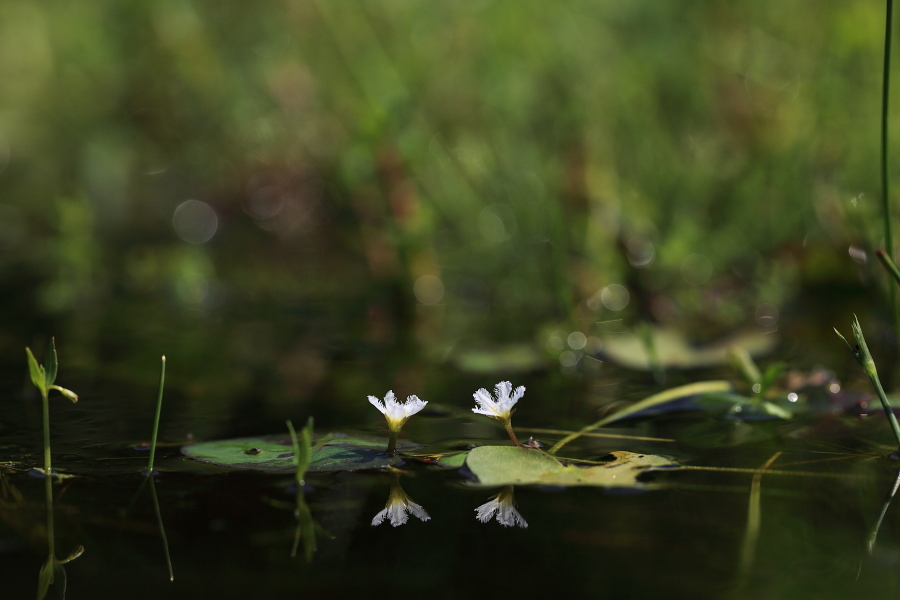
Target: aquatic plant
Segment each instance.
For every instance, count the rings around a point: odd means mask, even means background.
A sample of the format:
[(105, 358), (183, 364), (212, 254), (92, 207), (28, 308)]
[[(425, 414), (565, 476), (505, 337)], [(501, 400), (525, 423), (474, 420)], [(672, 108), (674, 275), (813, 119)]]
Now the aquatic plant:
[(26, 351), (31, 381), (41, 393), (42, 403), (44, 465), (42, 470), (45, 480), (45, 492), (47, 508), (47, 523), (48, 557), (40, 571), (39, 577), (38, 600), (44, 597), (50, 585), (56, 583), (60, 590), (61, 596), (65, 597), (66, 577), (65, 570), (62, 565), (78, 557), (85, 549), (80, 546), (72, 555), (62, 560), (56, 559), (52, 485), (52, 471), (49, 420), (49, 391), (56, 390), (74, 403), (78, 401), (78, 396), (70, 390), (55, 384), (58, 368), (58, 358), (55, 345), (55, 339), (51, 337), (51, 342), (44, 365), (39, 364), (30, 349), (26, 346)]
[(420, 400), (416, 395), (408, 396), (406, 402), (398, 402), (393, 392), (389, 391), (386, 395), (383, 403), (377, 397), (368, 396), (369, 402), (385, 416), (390, 435), (387, 450), (389, 454), (394, 452), (400, 430), (409, 418), (423, 409), (428, 402)]
[(154, 460), (157, 442), (159, 423), (160, 418), (164, 384), (165, 380), (166, 358), (163, 354), (161, 358), (161, 368), (157, 402), (150, 448), (150, 454), (146, 474), (149, 478), (153, 473)]
[(503, 425), (511, 439), (516, 446), (521, 446), (511, 426), (511, 417), (514, 405), (524, 395), (525, 387), (520, 385), (513, 393), (511, 382), (506, 381), (495, 384), (495, 399), (484, 387), (473, 394), (477, 406), (472, 411), (498, 420)]
[(312, 461), (313, 454), (319, 450), (333, 438), (330, 434), (322, 437), (314, 446), (312, 442), (314, 427), (313, 417), (309, 417), (306, 426), (301, 430), (299, 438), (290, 419), (286, 423), (289, 431), (293, 449), (294, 475), (297, 488), (294, 509), (294, 515), (297, 522), (291, 553), (291, 558), (296, 556), (300, 541), (304, 540), (304, 557), (309, 562), (316, 549), (316, 532), (334, 538), (327, 532), (313, 519), (311, 511), (304, 498), (304, 490), (306, 474)]
[[(881, 175), (882, 207), (885, 241), (888, 258), (892, 259), (894, 251), (892, 228), (892, 214), (889, 190), (888, 151), (890, 70), (891, 52), (893, 0), (886, 0), (886, 9), (882, 87), (881, 124), (881, 162), (880, 167)], [(897, 303), (897, 292), (893, 286), (889, 286), (889, 295), (896, 334), (900, 340), (900, 308)]]
[(851, 346), (844, 336), (835, 328), (835, 332), (846, 344), (869, 378), (881, 402), (886, 415), (890, 424), (900, 450), (900, 427), (878, 376), (874, 360), (868, 348), (857, 317), (854, 314), (854, 320), (852, 324), (852, 330), (856, 343), (855, 347)]
[(388, 519), (394, 528), (407, 522), (410, 513), (424, 522), (430, 520), (430, 516), (422, 506), (412, 501), (402, 488), (399, 481), (399, 476), (396, 470), (391, 469), (392, 481), (388, 500), (383, 510), (376, 514), (371, 523), (373, 527), (381, 524)]

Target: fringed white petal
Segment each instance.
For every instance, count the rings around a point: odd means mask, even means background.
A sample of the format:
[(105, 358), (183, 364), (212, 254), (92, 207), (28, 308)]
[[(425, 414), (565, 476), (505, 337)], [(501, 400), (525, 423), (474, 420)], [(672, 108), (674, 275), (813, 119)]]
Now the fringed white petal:
[(430, 520), (430, 517), (423, 507), (411, 501), (408, 501), (408, 508), (409, 512), (424, 522)]
[(511, 411), (516, 402), (524, 395), (525, 390), (524, 386), (519, 386), (513, 394), (511, 382), (503, 381), (495, 385), (495, 397), (493, 397), (483, 388), (474, 393), (473, 396), (476, 402), (476, 408), (472, 409), (476, 414), (481, 414), (503, 420), (509, 420)]
[(502, 526), (509, 527), (518, 526), (522, 528), (526, 528), (528, 527), (527, 523), (516, 509), (511, 502), (509, 503), (501, 503), (497, 516), (497, 520)]
[(379, 512), (373, 519), (371, 525), (376, 526), (380, 525), (385, 519), (388, 513), (388, 507)]
[(499, 509), (499, 503), (496, 499), (488, 502), (476, 508), (476, 519), (483, 523), (487, 523)]
[(404, 410), (406, 418), (410, 417), (424, 409), (428, 402), (420, 399), (415, 395), (412, 395), (407, 398), (406, 404), (404, 406)]
[(386, 408), (379, 399), (373, 396), (368, 396), (369, 402), (383, 414), (386, 414)]

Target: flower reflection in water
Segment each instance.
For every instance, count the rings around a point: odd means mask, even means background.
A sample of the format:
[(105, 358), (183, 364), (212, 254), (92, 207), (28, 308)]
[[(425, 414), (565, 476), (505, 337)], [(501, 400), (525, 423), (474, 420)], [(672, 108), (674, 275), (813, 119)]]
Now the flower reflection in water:
[(375, 516), (372, 521), (372, 526), (377, 526), (387, 520), (395, 527), (407, 523), (409, 513), (423, 521), (427, 521), (431, 518), (422, 506), (412, 501), (401, 487), (397, 473), (392, 473), (392, 482), (391, 489), (388, 501), (384, 509)]
[(476, 517), (479, 522), (486, 523), (496, 516), (497, 521), (502, 525), (506, 527), (517, 526), (523, 528), (527, 528), (528, 524), (522, 517), (515, 507), (513, 486), (507, 486), (500, 493), (495, 496), (488, 502), (480, 506), (476, 510)]

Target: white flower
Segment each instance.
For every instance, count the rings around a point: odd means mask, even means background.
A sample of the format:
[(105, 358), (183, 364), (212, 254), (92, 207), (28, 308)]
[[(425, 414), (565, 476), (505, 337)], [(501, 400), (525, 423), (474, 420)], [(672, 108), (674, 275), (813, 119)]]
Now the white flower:
[(527, 529), (528, 525), (514, 506), (513, 486), (508, 486), (496, 496), (486, 503), (480, 506), (476, 510), (476, 517), (479, 522), (486, 523), (496, 515), (497, 522), (506, 527), (516, 526)]
[(408, 522), (408, 512), (425, 522), (431, 518), (421, 505), (411, 501), (398, 483), (393, 483), (388, 501), (384, 509), (377, 514), (373, 519), (371, 525), (376, 526), (389, 519), (392, 526), (396, 527)]
[(513, 407), (524, 394), (525, 390), (525, 386), (520, 386), (513, 392), (511, 382), (500, 382), (495, 387), (496, 400), (483, 388), (474, 393), (473, 395), (477, 405), (473, 412), (495, 418), (504, 422), (508, 422), (511, 417), (511, 411)]
[(376, 397), (372, 396), (368, 396), (369, 402), (379, 410), (385, 417), (389, 428), (391, 432), (398, 432), (406, 421), (413, 415), (419, 412), (426, 406), (427, 402), (419, 399), (416, 395), (412, 395), (407, 398), (406, 402), (402, 403), (397, 401), (393, 392), (389, 391), (385, 397), (384, 403)]

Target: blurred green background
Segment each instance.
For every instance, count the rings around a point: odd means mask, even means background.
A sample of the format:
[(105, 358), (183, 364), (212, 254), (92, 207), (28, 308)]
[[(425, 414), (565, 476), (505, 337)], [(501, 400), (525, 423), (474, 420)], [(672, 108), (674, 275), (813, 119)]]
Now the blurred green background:
[[(473, 0), (464, 2), (304, 0), (267, 3), (82, 1), (46, 3), (1, 1), (0, 12), (0, 353), (15, 384), (25, 374), (23, 344), (43, 348), (49, 335), (58, 336), (63, 376), (70, 367), (83, 395), (123, 394), (121, 386), (152, 389), (159, 354), (168, 353), (181, 398), (239, 416), (264, 409), (277, 416), (342, 409), (314, 404), (324, 398), (361, 400), (396, 385), (398, 393), (440, 394), (427, 369), (454, 372), (474, 350), (515, 363), (514, 369), (565, 369), (573, 351), (599, 352), (596, 332), (611, 323), (628, 330), (643, 321), (682, 328), (703, 339), (744, 328), (767, 328), (816, 314), (813, 304), (844, 296), (868, 309), (879, 308), (878, 285), (885, 285), (870, 252), (880, 243), (878, 152), (883, 3), (794, 0), (731, 2)], [(850, 315), (839, 311), (837, 319), (799, 326), (827, 335)], [(815, 348), (803, 353), (810, 365), (822, 357)]]

